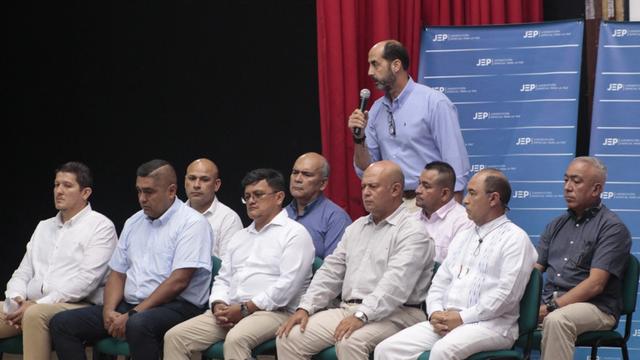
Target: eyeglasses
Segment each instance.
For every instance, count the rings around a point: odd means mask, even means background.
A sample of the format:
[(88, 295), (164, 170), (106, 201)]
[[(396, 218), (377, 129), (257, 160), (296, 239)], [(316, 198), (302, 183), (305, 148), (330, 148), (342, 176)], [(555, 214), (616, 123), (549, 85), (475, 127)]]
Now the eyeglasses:
[(391, 110), (387, 109), (387, 113), (388, 115), (387, 119), (388, 123), (388, 130), (390, 135), (392, 136), (396, 136), (396, 128), (395, 121), (393, 116), (393, 112)]
[(257, 203), (257, 201), (259, 201), (268, 195), (272, 195), (278, 193), (274, 191), (275, 192), (267, 193), (258, 192), (245, 194), (241, 197), (241, 202), (246, 205), (253, 197)]

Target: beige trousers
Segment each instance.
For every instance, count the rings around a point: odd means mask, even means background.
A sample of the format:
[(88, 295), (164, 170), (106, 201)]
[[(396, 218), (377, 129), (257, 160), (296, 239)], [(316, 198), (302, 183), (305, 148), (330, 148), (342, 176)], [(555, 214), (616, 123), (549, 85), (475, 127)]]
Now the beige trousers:
[(274, 338), (277, 330), (288, 318), (289, 314), (285, 312), (257, 311), (242, 320), (229, 330), (217, 326), (212, 311), (208, 310), (203, 314), (174, 326), (164, 336), (164, 358), (173, 360), (184, 359), (191, 359), (191, 353), (205, 350), (211, 345), (224, 339), (224, 360), (243, 360), (251, 358), (251, 350), (258, 345), (266, 341)]
[(426, 320), (424, 312), (420, 309), (408, 307), (401, 307), (383, 320), (370, 322), (361, 328), (353, 332), (348, 339), (344, 339), (336, 343), (333, 339), (335, 329), (344, 318), (351, 315), (359, 305), (350, 305), (342, 304), (341, 308), (322, 311), (310, 317), (305, 332), (301, 334), (299, 326), (294, 327), (288, 337), (277, 338), (278, 360), (289, 360), (310, 359), (312, 355), (316, 354), (328, 347), (335, 345), (338, 358), (348, 360), (368, 359), (375, 346), (386, 338), (407, 327)]
[(588, 331), (601, 330), (610, 330), (615, 324), (615, 320), (614, 316), (604, 313), (593, 304), (584, 302), (571, 304), (560, 308), (552, 312), (544, 318), (542, 328), (541, 359), (554, 360), (570, 360), (574, 359), (575, 343), (578, 335)]
[[(55, 304), (35, 304), (28, 307), (22, 319), (23, 349), (23, 358), (26, 360), (38, 360), (49, 359), (51, 355), (51, 339), (49, 333), (49, 321), (55, 314), (62, 311), (84, 307), (89, 305), (86, 303), (59, 303)], [(18, 330), (6, 323), (6, 316), (2, 310), (0, 310), (0, 339), (14, 336), (20, 334)], [(0, 309), (4, 306), (3, 302), (0, 302)]]

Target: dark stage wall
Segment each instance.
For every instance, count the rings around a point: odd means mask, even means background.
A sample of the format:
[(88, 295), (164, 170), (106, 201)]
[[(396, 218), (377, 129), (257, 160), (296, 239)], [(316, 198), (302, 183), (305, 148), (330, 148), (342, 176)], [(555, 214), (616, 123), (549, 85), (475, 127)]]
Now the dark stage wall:
[(2, 289), (24, 254), (26, 244), (39, 220), (55, 215), (52, 192), (53, 170), (64, 161), (77, 160), (87, 163), (94, 171), (95, 181), (91, 203), (94, 209), (110, 217), (120, 232), (126, 218), (138, 210), (135, 188), (135, 172), (137, 165), (154, 158), (163, 158), (173, 163), (180, 175), (180, 198), (185, 198), (181, 179), (189, 162), (198, 157), (209, 157), (218, 163), (222, 176), (221, 200), (239, 212), (247, 225), (248, 219), (240, 202), (241, 189), (239, 183), (246, 171), (258, 167), (274, 167), (287, 175), (296, 156), (307, 151), (320, 151), (317, 79), (315, 0), (219, 1), (185, 1), (168, 5), (158, 2), (117, 2), (68, 4), (44, 2), (12, 2), (5, 11), (6, 40), (3, 52), (3, 153), (8, 162), (3, 171), (5, 180), (1, 225), (3, 250), (0, 256), (0, 285)]

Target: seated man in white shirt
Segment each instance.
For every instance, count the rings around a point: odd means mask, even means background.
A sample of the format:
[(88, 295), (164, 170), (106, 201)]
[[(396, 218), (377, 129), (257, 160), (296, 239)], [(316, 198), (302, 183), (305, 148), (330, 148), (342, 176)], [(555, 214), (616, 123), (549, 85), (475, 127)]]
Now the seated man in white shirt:
[(203, 214), (210, 224), (214, 234), (214, 244), (212, 248), (212, 255), (221, 258), (228, 243), (231, 238), (235, 233), (243, 228), (241, 219), (236, 212), (218, 200), (216, 194), (222, 185), (217, 165), (212, 161), (206, 158), (202, 158), (194, 161), (188, 166), (185, 177), (185, 191), (188, 198), (187, 204), (194, 209)]
[[(433, 242), (424, 228), (403, 202), (404, 176), (399, 166), (391, 161), (385, 160), (370, 165), (365, 171), (361, 182), (363, 203), (370, 215), (362, 217), (346, 228), (344, 235), (333, 253), (325, 258), (323, 265), (316, 273), (296, 312), (278, 331), (277, 346), (279, 360), (307, 359), (326, 348), (335, 345), (338, 359), (365, 360), (380, 341), (406, 327), (425, 320), (425, 315), (420, 306), (425, 298), (432, 275), (434, 250)], [(343, 298), (339, 308), (324, 310), (341, 292)]]
[(456, 179), (455, 171), (449, 164), (439, 161), (435, 161), (427, 164), (420, 175), (418, 185), (416, 189), (416, 206), (422, 209), (417, 215), (426, 228), (428, 233), (433, 237), (435, 244), (435, 261), (441, 263), (447, 255), (449, 244), (456, 234), (462, 231), (473, 227), (473, 223), (468, 217), (464, 207), (454, 199), (454, 190)]
[(526, 233), (506, 217), (506, 212), (511, 193), (509, 182), (502, 172), (494, 169), (484, 169), (476, 174), (469, 182), (464, 202), (470, 219), (477, 225), (472, 229), (468, 229), (456, 235), (449, 248), (449, 253), (435, 275), (426, 300), (429, 321), (422, 322), (402, 331), (380, 343), (375, 350), (375, 359), (416, 359), (422, 352), (430, 350), (430, 359), (464, 359), (477, 352), (510, 348), (518, 336), (519, 302), (523, 294), (537, 257), (537, 253)]
[(86, 306), (91, 302), (95, 303), (102, 302), (102, 293), (108, 262), (117, 242), (117, 235), (113, 223), (105, 216), (92, 210), (88, 200), (92, 192), (92, 176), (88, 166), (77, 162), (68, 162), (56, 170), (53, 192), (55, 206), (58, 211), (56, 216), (39, 222), (27, 246), (26, 252), (18, 268), (14, 273), (7, 285), (6, 298), (0, 311), (0, 338), (15, 336), (22, 331), (24, 344), (24, 359), (42, 360), (51, 357), (51, 342), (49, 334), (49, 321), (53, 315), (61, 311)]
[(246, 205), (248, 216), (254, 221), (251, 225), (235, 234), (231, 239), (222, 258), (222, 267), (214, 282), (210, 297), (211, 309), (201, 315), (175, 326), (164, 335), (164, 359), (191, 359), (191, 353), (205, 350), (213, 343), (224, 340), (224, 359), (250, 359), (252, 348), (274, 337), (277, 329), (295, 309), (311, 278), (311, 269), (315, 251), (311, 237), (304, 226), (289, 218), (282, 206), (285, 195), (285, 183), (282, 174), (272, 169), (257, 169), (248, 173), (241, 182), (244, 187), (243, 201)]

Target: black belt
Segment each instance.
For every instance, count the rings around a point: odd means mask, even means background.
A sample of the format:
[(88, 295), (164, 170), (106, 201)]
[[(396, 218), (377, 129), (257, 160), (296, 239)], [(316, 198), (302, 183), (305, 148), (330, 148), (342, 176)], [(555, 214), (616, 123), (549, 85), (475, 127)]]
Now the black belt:
[(416, 194), (414, 190), (405, 190), (403, 193), (403, 198), (408, 199), (412, 199), (416, 197)]
[[(350, 304), (360, 304), (364, 301), (361, 299), (350, 299), (343, 302)], [(403, 306), (408, 307), (416, 308), (421, 309), (423, 305), (419, 304), (403, 304)]]

